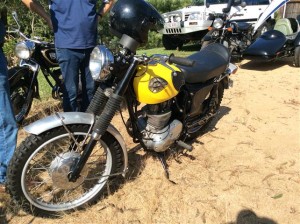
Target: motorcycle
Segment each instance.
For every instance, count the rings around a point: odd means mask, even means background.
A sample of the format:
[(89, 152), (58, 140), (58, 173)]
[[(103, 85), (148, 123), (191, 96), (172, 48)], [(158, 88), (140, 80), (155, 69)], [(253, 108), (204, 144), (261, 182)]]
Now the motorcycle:
[(29, 112), (34, 98), (40, 98), (39, 91), (39, 85), (37, 77), (41, 71), (50, 87), (52, 88), (52, 97), (55, 99), (62, 100), (63, 84), (62, 76), (56, 57), (54, 44), (49, 42), (41, 41), (39, 37), (29, 38), (20, 31), (20, 26), (18, 22), (18, 18), (16, 12), (13, 12), (12, 15), (17, 25), (17, 29), (9, 32), (12, 33), (17, 33), (23, 40), (17, 43), (15, 47), (16, 56), (20, 59), (19, 65), (11, 68), (8, 71), (10, 90), (10, 95), (15, 116), (17, 123), (20, 125)]
[(93, 98), (86, 112), (59, 112), (30, 124), (24, 128), (30, 135), (21, 143), (15, 151), (8, 168), (7, 187), (11, 196), (25, 211), (42, 216), (54, 216), (61, 212), (70, 211), (97, 201), (105, 190), (105, 185), (112, 179), (125, 177), (128, 167), (128, 156), (125, 143), (120, 133), (111, 123), (117, 111), (124, 113), (120, 108), (121, 103), (125, 100), (129, 117), (127, 121), (122, 117), (125, 127), (134, 142), (147, 152), (158, 157), (164, 169), (167, 178), (169, 178), (168, 166), (164, 154), (168, 150), (193, 150), (192, 145), (188, 141), (198, 136), (218, 112), (224, 94), (224, 90), (230, 87), (232, 83), (229, 76), (237, 71), (237, 67), (230, 63), (230, 55), (227, 48), (217, 43), (209, 45), (204, 49), (185, 58), (158, 54), (150, 56), (136, 54), (137, 48), (147, 42), (149, 30), (160, 30), (163, 26), (164, 20), (151, 4), (143, 0), (118, 0), (110, 11), (110, 31), (119, 38), (120, 49), (113, 52), (104, 45), (99, 45), (93, 49), (90, 60), (90, 69), (94, 79), (101, 83), (97, 89)]
[(270, 29), (269, 25), (264, 21), (258, 25), (256, 30), (253, 33), (254, 27), (252, 23), (232, 21), (231, 18), (236, 16), (243, 15), (238, 11), (229, 16), (232, 6), (240, 5), (243, 9), (247, 4), (244, 2), (229, 0), (227, 7), (223, 9), (223, 13), (211, 13), (209, 16), (211, 21), (213, 20), (212, 26), (208, 27), (208, 33), (203, 37), (201, 49), (206, 47), (209, 43), (220, 43), (227, 47), (230, 51), (233, 59), (242, 59), (242, 54), (245, 49), (260, 35)]
[[(258, 38), (249, 46), (244, 50), (243, 54), (243, 58), (246, 59), (258, 61), (273, 61), (281, 58), (290, 57), (294, 57), (294, 62), (296, 67), (300, 67), (300, 29), (299, 25), (300, 21), (300, 16), (299, 14), (298, 19), (294, 18), (284, 18), (277, 20), (275, 24), (274, 29), (266, 32)], [(273, 11), (273, 12), (289, 1), (287, 0), (274, 0), (266, 10), (261, 17), (259, 21), (263, 21), (267, 15)]]

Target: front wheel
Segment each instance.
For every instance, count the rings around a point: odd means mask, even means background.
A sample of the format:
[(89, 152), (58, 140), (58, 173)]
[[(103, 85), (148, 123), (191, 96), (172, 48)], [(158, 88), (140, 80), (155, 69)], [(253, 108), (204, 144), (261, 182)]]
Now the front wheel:
[(204, 49), (205, 47), (214, 42), (212, 41), (203, 41), (203, 43), (201, 45), (201, 49), (200, 50)]
[(19, 125), (22, 122), (29, 112), (30, 111), (33, 99), (33, 91), (29, 89), (29, 85), (22, 79), (21, 79), (13, 86), (11, 86), (10, 92), (10, 96), (14, 113), (15, 115), (16, 121)]
[[(61, 212), (73, 210), (94, 202), (101, 196), (110, 177), (120, 174), (123, 164), (123, 151), (118, 141), (110, 133), (106, 132), (95, 146), (78, 179), (74, 182), (68, 181), (68, 175), (73, 166), (79, 159), (82, 153), (72, 139), (64, 127), (58, 127), (39, 135), (32, 135), (26, 138), (16, 150), (8, 168), (8, 179), (7, 184), (8, 190), (14, 200), (26, 211), (41, 216), (54, 216)], [(82, 143), (83, 139), (87, 136), (89, 125), (68, 125), (67, 127), (78, 141)]]
[(297, 46), (295, 49), (294, 57), (295, 65), (296, 67), (300, 67), (300, 46)]
[(271, 30), (271, 26), (268, 22), (264, 22), (258, 29), (256, 35), (255, 33), (254, 39), (258, 38), (260, 36), (264, 33), (270, 30)]

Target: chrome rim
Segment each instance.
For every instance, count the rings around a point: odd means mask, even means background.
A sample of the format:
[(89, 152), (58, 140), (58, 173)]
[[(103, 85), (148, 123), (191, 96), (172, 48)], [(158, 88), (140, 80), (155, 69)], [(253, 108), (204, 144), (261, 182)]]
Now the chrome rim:
[[(49, 211), (61, 211), (73, 209), (84, 204), (90, 200), (103, 188), (107, 181), (112, 169), (112, 155), (107, 145), (101, 140), (96, 145), (83, 170), (84, 179), (80, 179), (77, 184), (71, 185), (59, 183), (59, 184), (53, 182), (57, 180), (53, 176), (53, 167), (54, 161), (61, 157), (61, 155), (68, 155), (68, 152), (73, 152), (70, 146), (69, 134), (63, 134), (47, 141), (37, 148), (27, 161), (22, 172), (21, 180), (21, 184), (24, 195), (31, 204), (38, 208)], [(80, 136), (86, 137), (86, 133), (82, 132), (74, 132), (75, 137)], [(76, 158), (76, 154), (71, 153), (72, 157)]]

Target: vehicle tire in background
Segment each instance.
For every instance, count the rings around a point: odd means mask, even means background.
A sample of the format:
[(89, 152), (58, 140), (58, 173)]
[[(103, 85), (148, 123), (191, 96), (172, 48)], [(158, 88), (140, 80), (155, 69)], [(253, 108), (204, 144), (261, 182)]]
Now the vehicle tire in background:
[(162, 37), (162, 41), (163, 45), (164, 46), (166, 50), (175, 50), (177, 48), (181, 48), (183, 45), (183, 41), (177, 38), (175, 38), (170, 35), (165, 35), (165, 33)]
[(272, 27), (271, 26), (268, 22), (264, 22), (258, 29), (254, 37), (254, 39), (258, 38), (260, 36), (264, 33), (270, 30), (271, 30)]
[(295, 65), (296, 67), (300, 67), (300, 46), (298, 46), (295, 48), (294, 59)]

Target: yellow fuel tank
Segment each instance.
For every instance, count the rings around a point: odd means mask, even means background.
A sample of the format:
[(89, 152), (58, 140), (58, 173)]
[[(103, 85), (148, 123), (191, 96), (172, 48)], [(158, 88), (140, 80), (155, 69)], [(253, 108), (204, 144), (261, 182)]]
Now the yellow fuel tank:
[(163, 102), (168, 100), (174, 97), (178, 94), (178, 90), (174, 87), (172, 76), (172, 72), (176, 71), (180, 71), (176, 66), (167, 64), (167, 66), (159, 63), (155, 64), (149, 64), (148, 66), (144, 66), (140, 65), (138, 68), (137, 73), (134, 79), (133, 84), (135, 93), (138, 101), (142, 103), (149, 104), (155, 104)]

